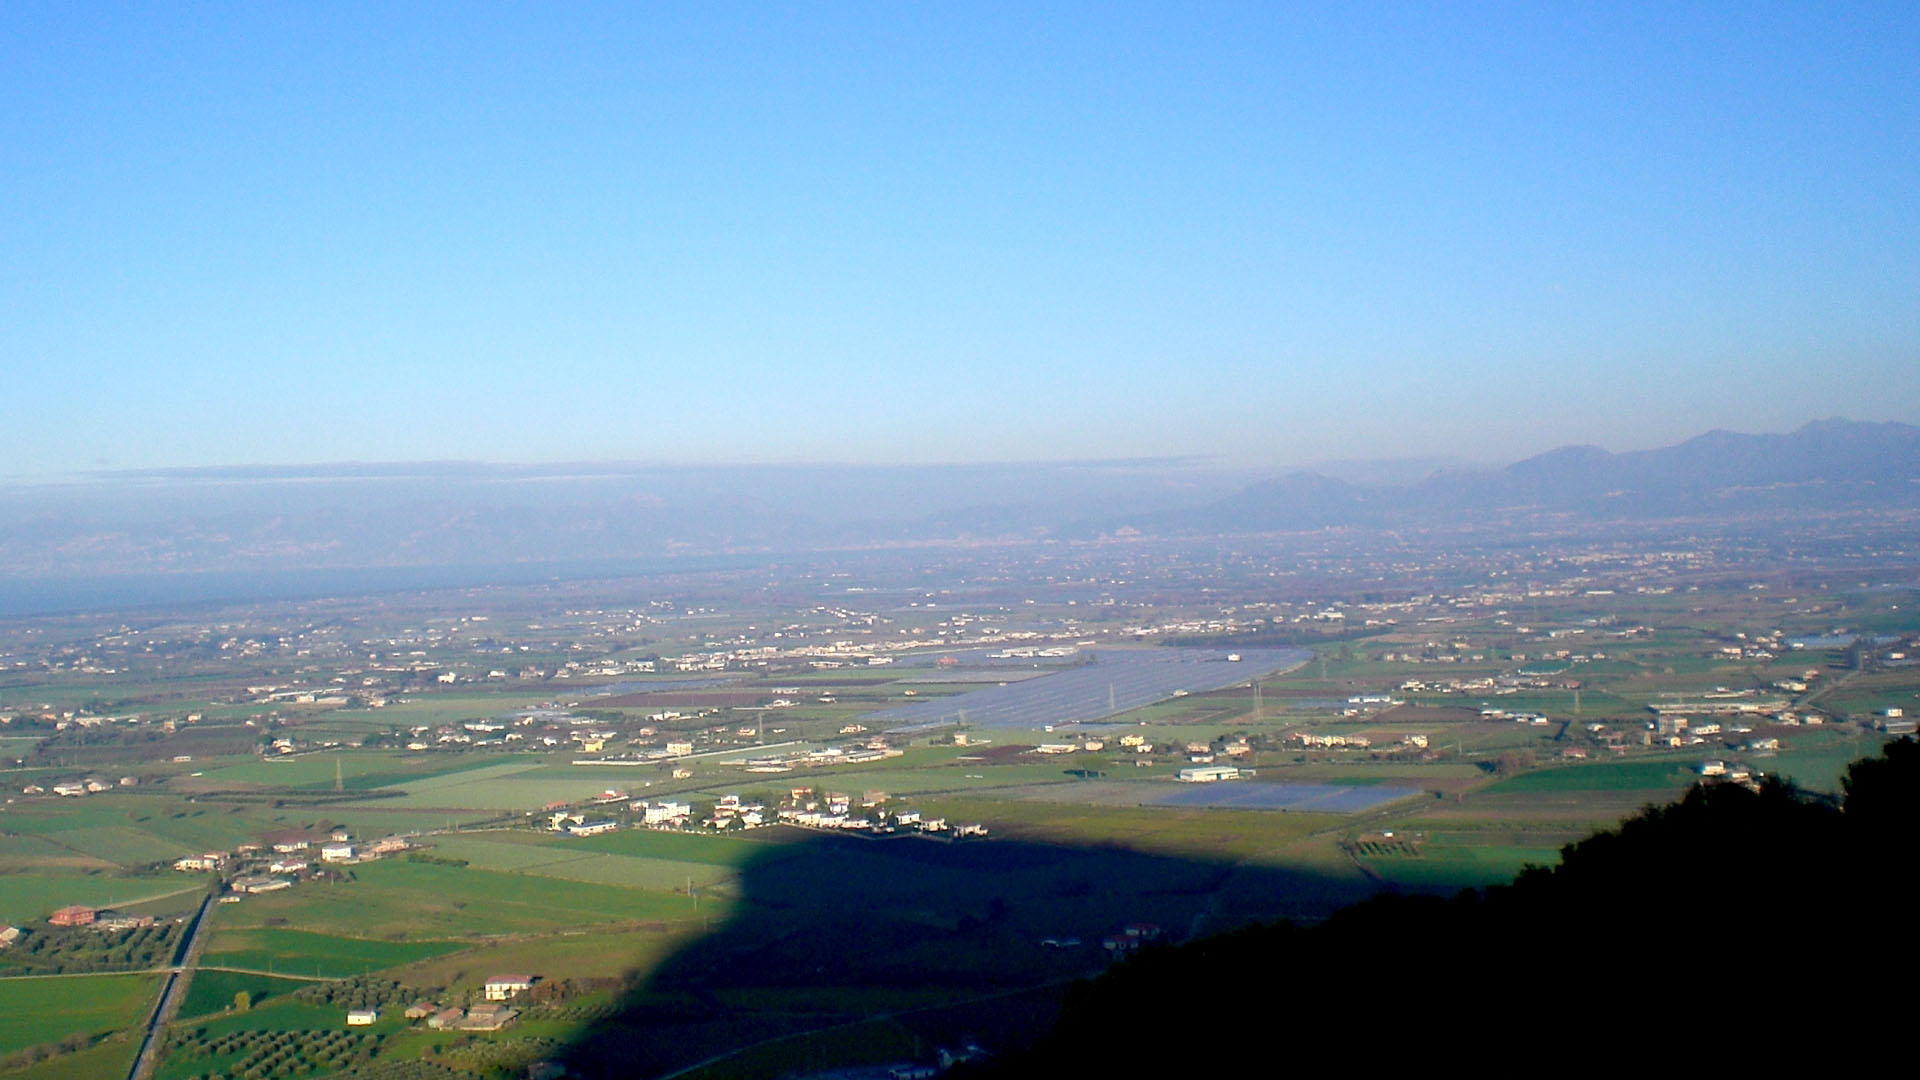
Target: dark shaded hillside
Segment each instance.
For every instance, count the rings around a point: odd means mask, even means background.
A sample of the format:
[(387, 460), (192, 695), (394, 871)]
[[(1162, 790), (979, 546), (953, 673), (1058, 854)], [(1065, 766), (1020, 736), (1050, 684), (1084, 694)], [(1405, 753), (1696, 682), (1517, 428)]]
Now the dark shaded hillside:
[(1796, 1061), (1817, 1054), (1839, 1057), (1871, 1028), (1910, 1014), (1920, 802), (1920, 744), (1906, 738), (1850, 768), (1843, 804), (1813, 797), (1784, 785), (1695, 787), (1677, 804), (1656, 808), (1565, 849), (1561, 866), (1525, 872), (1511, 885), (1452, 898), (1382, 897), (1340, 911), (1318, 927), (1279, 923), (1141, 953), (1069, 992), (1059, 1022), (1038, 1047), (977, 1070), (979, 1076), (1087, 1076), (1270, 1073), (1297, 1055), (1336, 1056), (1365, 1067), (1511, 1067), (1523, 1061), (1577, 1066)]
[[(998, 1046), (1028, 1043), (1046, 1030), (1064, 987), (1104, 966), (1101, 937), (1141, 921), (1184, 935), (1194, 927), (1230, 927), (1281, 914), (1311, 918), (1339, 909), (1372, 891), (1362, 880), (1289, 868), (1027, 840), (948, 841), (903, 834), (882, 838), (795, 831), (767, 844), (742, 869), (729, 915), (657, 965), (559, 1054), (577, 1077), (667, 1076), (707, 1059), (721, 1076), (765, 1076), (874, 1058), (899, 1060), (976, 1035)], [(830, 1048), (813, 1054), (815, 1034)]]

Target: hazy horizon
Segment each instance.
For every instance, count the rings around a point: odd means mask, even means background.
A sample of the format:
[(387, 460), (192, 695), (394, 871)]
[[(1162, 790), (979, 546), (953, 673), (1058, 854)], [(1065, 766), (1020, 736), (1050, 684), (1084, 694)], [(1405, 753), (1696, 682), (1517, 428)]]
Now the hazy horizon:
[(14, 77), (0, 116), (0, 197), (18, 210), (0, 224), (0, 347), (10, 379), (0, 472), (37, 477), (100, 469), (423, 460), (905, 464), (1208, 457), (1244, 469), (1431, 455), (1506, 462), (1569, 443), (1651, 448), (1712, 428), (1783, 431), (1813, 416), (1920, 418), (1920, 114), (1913, 111), (1920, 16), (1909, 4), (1848, 9), (1291, 8), (1225, 3), (1190, 6), (863, 8), (579, 5), (563, 9), (446, 5), (180, 11), (10, 5), (0, 13), (0, 61)]
[[(1774, 430), (1719, 428), (1697, 430), (1667, 442), (1627, 445), (1580, 442), (1550, 443), (1524, 455), (1475, 459), (1436, 452), (1391, 456), (1324, 458), (1291, 462), (1251, 463), (1231, 460), (1221, 455), (1188, 454), (1144, 457), (996, 459), (992, 458), (933, 461), (792, 460), (788, 461), (717, 460), (681, 461), (658, 459), (492, 460), (485, 459), (335, 460), (83, 468), (61, 473), (29, 474), (0, 473), (0, 484), (52, 485), (101, 481), (154, 481), (259, 482), (279, 480), (401, 479), (469, 472), (520, 473), (527, 479), (596, 479), (649, 471), (982, 470), (1030, 467), (1112, 470), (1192, 470), (1258, 476), (1305, 472), (1344, 478), (1411, 477), (1435, 470), (1494, 471), (1555, 450), (1590, 447), (1612, 454), (1658, 450), (1709, 434), (1786, 435), (1823, 423), (1917, 425), (1910, 419), (1865, 420), (1838, 416), (1812, 418), (1791, 427)], [(1361, 482), (1395, 482), (1390, 480), (1357, 479)]]

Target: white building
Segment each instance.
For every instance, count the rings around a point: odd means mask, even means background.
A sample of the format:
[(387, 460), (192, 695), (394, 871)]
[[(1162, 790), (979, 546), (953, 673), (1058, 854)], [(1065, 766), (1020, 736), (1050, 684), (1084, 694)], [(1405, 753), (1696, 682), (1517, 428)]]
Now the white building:
[(690, 803), (663, 800), (656, 802), (648, 802), (641, 804), (643, 824), (652, 825), (665, 824), (689, 817), (692, 809)]
[(1180, 769), (1177, 777), (1178, 781), (1191, 783), (1210, 782), (1237, 779), (1240, 775), (1240, 771), (1236, 766), (1218, 765), (1210, 765)]
[(503, 974), (489, 977), (484, 984), (484, 994), (487, 1001), (504, 1001), (531, 989), (534, 983), (534, 976), (515, 974)]

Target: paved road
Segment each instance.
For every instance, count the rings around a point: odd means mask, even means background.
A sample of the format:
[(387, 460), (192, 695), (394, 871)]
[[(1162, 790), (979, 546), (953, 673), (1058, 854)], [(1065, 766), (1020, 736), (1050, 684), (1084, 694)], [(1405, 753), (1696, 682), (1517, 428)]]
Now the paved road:
[(154, 1010), (149, 1019), (141, 1046), (129, 1073), (129, 1080), (145, 1080), (150, 1077), (157, 1062), (159, 1046), (158, 1037), (165, 1024), (177, 1013), (206, 940), (202, 932), (207, 916), (218, 894), (210, 891), (188, 926), (186, 942), (180, 954), (180, 962), (170, 968)]
[(1804, 709), (1810, 707), (1821, 698), (1832, 692), (1841, 688), (1864, 673), (1861, 668), (1853, 668), (1831, 680), (1822, 680), (1795, 702), (1796, 708)]

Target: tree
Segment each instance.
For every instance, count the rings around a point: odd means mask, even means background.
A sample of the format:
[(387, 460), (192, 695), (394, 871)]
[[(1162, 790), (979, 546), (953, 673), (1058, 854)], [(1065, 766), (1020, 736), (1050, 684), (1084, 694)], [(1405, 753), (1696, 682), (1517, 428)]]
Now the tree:
[(1892, 826), (1905, 830), (1920, 811), (1920, 787), (1915, 786), (1920, 777), (1920, 743), (1911, 738), (1903, 738), (1886, 743), (1879, 757), (1862, 759), (1850, 764), (1842, 781), (1845, 811), (1857, 826)]
[(245, 1012), (249, 1010), (253, 999), (248, 991), (242, 990), (234, 994), (233, 1005), (234, 1010), (238, 1012)]
[(1501, 753), (1495, 763), (1495, 770), (1499, 775), (1510, 776), (1534, 767), (1536, 761), (1534, 752), (1529, 748)]

